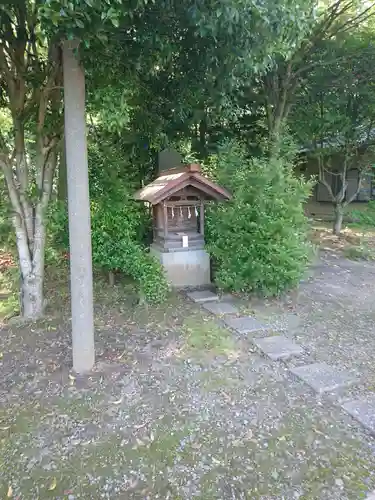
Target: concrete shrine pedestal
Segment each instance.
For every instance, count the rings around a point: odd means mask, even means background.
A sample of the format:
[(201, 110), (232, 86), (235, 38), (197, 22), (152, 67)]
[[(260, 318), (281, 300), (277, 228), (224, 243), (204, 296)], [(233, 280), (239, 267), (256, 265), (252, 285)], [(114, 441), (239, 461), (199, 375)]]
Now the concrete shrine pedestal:
[(211, 284), (210, 267), (210, 255), (203, 249), (190, 250), (180, 249), (165, 252), (157, 245), (152, 244), (150, 247), (150, 253), (156, 257), (164, 267), (168, 281), (175, 287), (199, 287)]

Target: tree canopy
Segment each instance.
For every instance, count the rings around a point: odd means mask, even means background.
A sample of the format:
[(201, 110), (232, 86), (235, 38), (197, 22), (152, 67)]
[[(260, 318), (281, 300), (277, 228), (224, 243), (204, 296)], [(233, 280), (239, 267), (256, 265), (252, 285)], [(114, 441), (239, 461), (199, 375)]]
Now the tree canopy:
[[(339, 140), (344, 151), (341, 190), (332, 194), (334, 204), (341, 209), (350, 199), (346, 198), (346, 176), (351, 162), (368, 165), (368, 157), (356, 146), (365, 134), (370, 144), (374, 115), (373, 69), (374, 49), (373, 2), (362, 5), (353, 0), (264, 0), (208, 0), (115, 0), (9, 0), (0, 4), (0, 163), (7, 190), (20, 266), (23, 314), (28, 317), (38, 316), (43, 310), (43, 277), (46, 236), (50, 199), (67, 199), (62, 188), (66, 183), (64, 152), (62, 40), (79, 40), (76, 54), (86, 71), (88, 141), (92, 198), (97, 205), (108, 210), (108, 217), (116, 217), (105, 197), (124, 197), (130, 215), (128, 250), (136, 252), (138, 260), (114, 258), (115, 245), (97, 246), (96, 264), (107, 269), (116, 265), (128, 267), (139, 282), (144, 284), (146, 273), (159, 273), (143, 256), (150, 214), (131, 205), (129, 193), (154, 176), (156, 151), (173, 144), (190, 157), (205, 161), (224, 140), (233, 139), (245, 143), (249, 155), (262, 155), (262, 164), (277, 165), (264, 159), (263, 143), (268, 155), (277, 155), (282, 145), (284, 128), (289, 128), (301, 148)], [(325, 183), (327, 148), (320, 148), (319, 158), (323, 159), (320, 182)], [(113, 234), (119, 226), (114, 218), (110, 225)], [(103, 229), (103, 221), (98, 215), (95, 227)], [(144, 224), (143, 230), (137, 231), (136, 225)], [(156, 291), (150, 287), (149, 294), (154, 297)]]

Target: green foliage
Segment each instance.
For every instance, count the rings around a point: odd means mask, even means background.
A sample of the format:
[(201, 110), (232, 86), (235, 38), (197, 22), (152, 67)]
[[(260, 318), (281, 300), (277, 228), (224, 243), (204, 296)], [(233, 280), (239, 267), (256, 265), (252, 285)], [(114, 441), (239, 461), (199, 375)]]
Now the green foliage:
[[(0, 290), (2, 297), (0, 301), (0, 321), (8, 319), (14, 315), (19, 311), (19, 278), (18, 269), (14, 267), (10, 267), (1, 269), (0, 274)], [(0, 252), (1, 254), (3, 249), (0, 246)]]
[[(7, 194), (7, 190), (3, 174), (0, 169), (0, 247), (2, 247), (14, 249), (15, 245), (15, 234), (13, 230), (11, 218), (11, 210), (9, 200)], [(1, 120), (0, 122), (0, 128), (1, 126)]]
[(364, 228), (368, 229), (375, 228), (375, 201), (371, 201), (367, 203), (365, 210), (352, 210), (349, 215), (352, 220), (355, 221), (355, 225)]
[[(97, 38), (103, 43), (107, 42), (110, 30), (114, 28), (118, 28), (124, 16), (132, 18), (137, 10), (145, 5), (146, 0), (134, 0), (131, 5), (120, 0), (46, 0), (39, 5), (35, 2), (35, 7), (39, 15), (43, 22), (43, 27), (46, 32), (56, 36), (56, 31), (59, 32), (60, 37), (66, 36), (70, 38), (76, 37), (84, 40), (86, 46), (89, 47), (91, 41)], [(29, 0), (30, 10), (34, 2)]]
[(216, 321), (206, 319), (199, 316), (189, 316), (183, 324), (183, 329), (186, 336), (186, 346), (189, 351), (193, 351), (199, 355), (210, 353), (217, 355), (227, 355), (235, 350), (235, 343), (229, 330), (218, 325)]
[(129, 123), (129, 107), (127, 101), (129, 91), (128, 90), (125, 85), (118, 84), (116, 87), (100, 86), (93, 94), (90, 108), (96, 109), (98, 110), (95, 117), (103, 130), (114, 133), (121, 131), (123, 132)]
[(360, 170), (368, 166), (368, 153), (363, 166), (359, 164), (362, 154), (358, 155), (358, 147), (370, 144), (373, 139), (373, 126), (375, 115), (375, 74), (373, 70), (373, 65), (375, 61), (374, 38), (373, 33), (362, 32), (339, 37), (325, 42), (316, 56), (318, 62), (312, 70), (302, 89), (297, 95), (297, 105), (293, 109), (290, 126), (301, 144), (307, 147), (312, 155), (318, 157), (325, 165), (333, 153), (339, 153), (346, 160), (341, 162), (342, 168), (348, 170), (354, 166)]
[(101, 197), (92, 203), (92, 229), (93, 263), (99, 267), (109, 270), (119, 270), (133, 277), (139, 284), (141, 293), (148, 302), (156, 303), (164, 300), (168, 290), (167, 282), (160, 264), (153, 258), (139, 242), (139, 230), (144, 224), (144, 215), (142, 211), (142, 207), (134, 202), (126, 191), (127, 190), (119, 188), (117, 200), (112, 196), (110, 200), (106, 197)]
[[(161, 265), (149, 254), (144, 245), (150, 225), (150, 216), (145, 206), (133, 200), (132, 195), (135, 189), (127, 170), (127, 156), (121, 154), (121, 150), (114, 144), (109, 149), (104, 137), (96, 137), (89, 147), (91, 214), (92, 248), (93, 263), (94, 267), (108, 271), (120, 271), (133, 278), (139, 287), (140, 294), (148, 303), (155, 303), (162, 302), (165, 298), (169, 288)], [(49, 217), (49, 230), (55, 245), (67, 251), (69, 247), (67, 212), (65, 204), (61, 202), (56, 202), (50, 206)], [(51, 244), (46, 256), (53, 259), (53, 246)]]
[[(92, 201), (91, 206), (92, 252), (94, 267), (108, 271), (118, 270), (133, 278), (138, 285), (140, 294), (148, 303), (159, 303), (165, 299), (169, 288), (163, 271), (160, 265), (148, 252), (140, 240), (140, 228), (144, 228), (145, 215), (142, 210), (142, 206), (135, 203), (124, 189), (120, 187), (117, 198), (101, 196)], [(48, 245), (46, 259), (52, 261), (56, 259), (55, 246), (60, 245), (60, 249), (68, 250), (67, 211), (63, 203), (57, 202), (51, 205), (49, 215), (49, 234), (53, 244)]]
[(351, 246), (344, 249), (343, 253), (345, 257), (351, 260), (375, 260), (375, 255), (374, 250), (367, 245), (363, 243), (361, 245), (357, 246)]
[[(172, 141), (190, 140), (200, 159), (206, 158), (208, 152), (215, 151), (216, 144), (233, 133), (242, 134), (242, 125), (239, 121), (239, 115), (244, 120), (253, 119), (254, 113), (249, 113), (247, 96), (238, 103), (244, 85), (255, 86), (251, 76), (260, 74), (272, 65), (275, 56), (285, 57), (310, 28), (312, 13), (311, 7), (315, 0), (266, 0), (260, 4), (257, 0), (222, 0), (205, 2), (165, 0), (143, 2), (131, 2), (128, 11), (138, 13), (130, 18), (126, 12), (122, 13), (119, 30), (115, 31), (105, 45), (91, 40), (90, 48), (82, 53), (87, 74), (88, 90), (101, 121), (108, 130), (117, 131), (130, 145), (140, 148), (139, 139), (147, 147), (160, 150)], [(72, 4), (76, 13), (75, 5), (84, 3), (77, 0)], [(120, 88), (127, 90), (121, 94)]]
[(303, 90), (298, 95), (298, 105), (293, 110), (293, 121), (295, 132), (302, 143), (311, 147), (319, 145), (328, 150), (344, 149), (368, 140), (367, 134), (372, 131), (375, 112), (375, 74), (372, 67), (375, 61), (374, 36), (369, 33), (361, 33), (332, 40), (325, 43), (321, 50), (316, 56), (320, 62), (311, 72)]
[(69, 245), (68, 224), (68, 217), (67, 206), (65, 202), (60, 200), (56, 200), (50, 204), (47, 212), (48, 230), (47, 234), (51, 237), (51, 243), (58, 248), (68, 252)]
[(213, 206), (209, 212), (207, 219), (208, 249), (217, 265), (215, 280), (221, 288), (245, 292), (258, 292), (268, 295), (276, 294), (297, 284), (305, 271), (310, 255), (310, 247), (307, 237), (307, 224), (302, 205), (308, 197), (311, 185), (303, 179), (295, 176), (293, 172), (293, 164), (289, 164), (283, 157), (271, 158), (267, 157), (248, 159), (244, 146), (234, 143), (223, 145), (217, 157), (211, 158), (210, 168), (214, 173), (219, 183), (227, 187), (233, 194), (233, 199), (229, 202)]
[(3, 242), (3, 237), (7, 237), (9, 224), (8, 218), (9, 216), (7, 208), (6, 191), (5, 185), (2, 173), (0, 171), (0, 243)]

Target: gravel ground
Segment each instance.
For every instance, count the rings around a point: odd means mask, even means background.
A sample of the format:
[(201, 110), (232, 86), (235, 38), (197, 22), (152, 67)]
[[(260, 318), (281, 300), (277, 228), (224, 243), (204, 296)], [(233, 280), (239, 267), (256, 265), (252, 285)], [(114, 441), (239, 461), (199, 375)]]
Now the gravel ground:
[[(51, 499), (223, 499), (360, 499), (375, 488), (375, 441), (336, 403), (375, 388), (375, 343), (371, 342), (374, 329), (375, 266), (327, 257), (314, 269), (315, 276), (302, 285), (299, 294), (268, 302), (239, 300), (241, 307), (284, 328), (285, 334), (306, 348), (306, 355), (286, 362), (273, 362), (261, 356), (247, 337), (234, 334), (218, 325), (209, 314), (182, 296), (176, 296), (163, 308), (134, 307), (132, 297), (120, 286), (105, 292), (101, 283), (96, 307), (97, 349), (97, 367), (91, 377), (77, 378), (68, 371), (71, 362), (69, 320), (64, 314), (52, 313), (45, 321), (31, 325), (12, 324), (1, 328), (0, 344), (0, 498)], [(307, 361), (323, 361), (355, 370), (361, 377), (361, 383), (343, 391), (320, 397), (289, 373), (287, 368)], [(59, 293), (51, 311), (64, 311), (67, 298), (65, 293)]]

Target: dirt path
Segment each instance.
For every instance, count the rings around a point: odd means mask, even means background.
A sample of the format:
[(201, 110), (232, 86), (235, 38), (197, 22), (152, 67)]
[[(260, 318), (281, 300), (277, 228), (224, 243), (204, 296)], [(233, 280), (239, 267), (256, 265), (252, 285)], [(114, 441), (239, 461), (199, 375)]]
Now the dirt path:
[[(375, 488), (375, 442), (359, 423), (340, 408), (342, 402), (374, 389), (375, 321), (375, 265), (326, 258), (315, 270), (315, 278), (302, 285), (299, 295), (280, 301), (261, 302), (238, 300), (236, 306), (262, 320), (273, 322), (285, 328), (284, 334), (305, 348), (303, 356), (286, 361), (273, 361), (263, 356), (247, 335), (240, 335), (219, 326), (213, 316), (182, 296), (175, 297), (164, 309), (134, 309), (131, 297), (123, 299), (123, 289), (97, 302), (97, 320), (98, 368), (89, 379), (78, 379), (69, 374), (70, 358), (69, 317), (54, 317), (27, 328), (15, 325), (2, 329), (0, 340), (0, 497), (38, 498), (185, 499), (359, 499)], [(289, 367), (316, 361), (339, 365), (360, 375), (362, 381), (348, 388), (319, 396), (302, 381), (290, 374)]]

